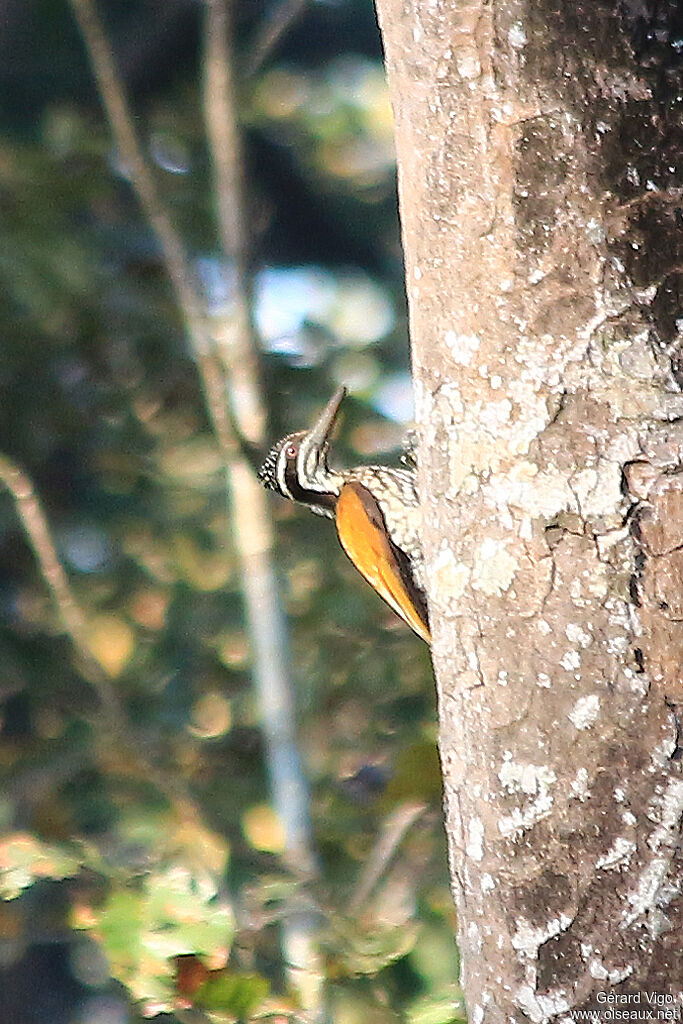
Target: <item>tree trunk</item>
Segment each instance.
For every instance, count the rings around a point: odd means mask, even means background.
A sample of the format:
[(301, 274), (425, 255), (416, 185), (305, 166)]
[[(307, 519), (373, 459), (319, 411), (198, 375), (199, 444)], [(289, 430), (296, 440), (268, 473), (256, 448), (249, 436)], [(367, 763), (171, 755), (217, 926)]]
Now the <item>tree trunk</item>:
[(680, 296), (683, 292), (683, 117), (682, 28), (675, 3), (559, 0), (378, 0), (396, 127), (400, 195), (421, 443), (424, 538), (440, 709), (442, 758), (452, 879), (458, 910), (464, 987), (472, 1022), (570, 1020), (569, 1010), (647, 1007), (648, 996), (679, 1007), (683, 982), (682, 830), (683, 796), (677, 708), (683, 697), (683, 418)]

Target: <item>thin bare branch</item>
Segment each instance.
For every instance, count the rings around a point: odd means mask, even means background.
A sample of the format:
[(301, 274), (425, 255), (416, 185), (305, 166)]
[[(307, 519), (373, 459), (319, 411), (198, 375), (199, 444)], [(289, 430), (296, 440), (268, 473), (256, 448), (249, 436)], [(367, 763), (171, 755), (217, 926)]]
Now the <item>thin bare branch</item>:
[(72, 592), (64, 570), (59, 559), (44, 511), (29, 476), (5, 455), (0, 457), (0, 480), (14, 500), (17, 512), (38, 563), (41, 574), (53, 597), (65, 631), (81, 651), (88, 651), (84, 619)]
[(253, 47), (245, 68), (245, 74), (250, 76), (259, 71), (308, 4), (308, 0), (281, 0), (281, 2), (265, 20)]
[(197, 292), (183, 243), (160, 196), (155, 179), (145, 158), (136, 133), (132, 113), (114, 59), (112, 51), (93, 0), (69, 0), (82, 33), (122, 165), (147, 219), (159, 243), (164, 264), (197, 359), (208, 411), (213, 423), (217, 439), (226, 453), (235, 450), (236, 444), (228, 419), (223, 376), (215, 356), (203, 314), (203, 307)]
[(214, 324), (214, 337), (230, 383), (230, 397), (239, 434), (253, 443), (263, 443), (265, 415), (259, 387), (259, 369), (250, 316), (250, 292), (247, 267), (249, 245), (244, 188), (243, 154), (239, 128), (238, 108), (233, 67), (230, 6), (227, 0), (205, 0), (206, 11), (204, 41), (203, 80), (203, 108), (212, 165), (213, 186), (220, 242), (234, 285), (230, 313)]
[(201, 309), (189, 276), (183, 245), (160, 198), (154, 178), (142, 152), (135, 130), (128, 103), (120, 77), (115, 66), (113, 54), (92, 0), (70, 0), (86, 44), (97, 82), (119, 153), (120, 163), (137, 194), (143, 210), (161, 245), (164, 260), (175, 291), (180, 309), (189, 321), (194, 333), (201, 318)]
[(92, 653), (88, 637), (86, 622), (71, 587), (58, 555), (45, 512), (29, 476), (15, 463), (5, 455), (0, 455), (0, 482), (13, 498), (17, 514), (34, 555), (41, 575), (51, 595), (65, 633), (73, 644), (84, 666), (84, 674), (98, 694), (103, 706), (110, 715), (120, 718), (119, 703), (110, 681)]
[[(254, 679), (261, 709), (272, 798), (285, 832), (285, 859), (289, 865), (310, 876), (317, 870), (310, 819), (308, 791), (301, 767), (296, 738), (293, 688), (288, 669), (286, 631), (271, 555), (272, 533), (265, 493), (242, 462), (232, 464), (229, 480), (237, 546), (242, 561), (243, 583), (254, 658)], [(216, 317), (214, 333), (224, 364), (240, 433), (251, 441), (263, 441), (265, 414), (259, 386), (258, 363), (251, 326), (247, 255), (249, 242), (246, 224), (242, 150), (238, 124), (229, 0), (206, 0), (203, 110), (211, 153), (217, 217), (223, 251), (236, 283), (232, 305), (220, 322)], [(313, 1020), (322, 1014), (322, 976), (315, 936), (315, 923), (312, 914), (300, 912), (282, 922), (282, 945), (290, 982)]]
[[(255, 663), (254, 679), (258, 690), (267, 741), (273, 799), (285, 829), (287, 860), (305, 873), (315, 873), (316, 865), (308, 811), (308, 793), (301, 771), (296, 744), (292, 687), (288, 672), (286, 633), (271, 556), (272, 534), (265, 493), (243, 463), (233, 463), (230, 479), (236, 545), (241, 557), (246, 603)], [(203, 106), (211, 153), (219, 230), (225, 255), (236, 264), (236, 295), (232, 307), (214, 328), (234, 402), (239, 429), (249, 440), (262, 440), (265, 418), (259, 384), (257, 362), (249, 318), (249, 306), (245, 264), (248, 245), (244, 209), (242, 161), (232, 59), (230, 6), (228, 0), (206, 0)]]
[(350, 901), (349, 910), (350, 914), (356, 914), (366, 901), (381, 878), (407, 832), (426, 809), (425, 803), (403, 803), (391, 813), (384, 823), (382, 832), (366, 864), (363, 872)]
[(230, 50), (231, 18), (226, 0), (205, 0), (206, 11), (203, 96), (204, 110), (214, 175), (214, 186), (221, 243), (226, 257), (242, 264), (246, 258), (248, 241), (244, 220), (243, 185), (243, 159), (241, 139), (237, 121), (237, 108)]

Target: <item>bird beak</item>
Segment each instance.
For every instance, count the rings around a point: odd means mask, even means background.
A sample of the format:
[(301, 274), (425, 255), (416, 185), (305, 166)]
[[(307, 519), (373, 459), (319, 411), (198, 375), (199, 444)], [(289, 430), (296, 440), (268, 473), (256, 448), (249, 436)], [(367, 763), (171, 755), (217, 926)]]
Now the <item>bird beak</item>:
[(328, 443), (330, 435), (335, 424), (339, 409), (343, 400), (347, 393), (346, 387), (342, 386), (335, 393), (329, 401), (308, 434), (307, 440), (312, 442), (312, 448), (321, 449)]

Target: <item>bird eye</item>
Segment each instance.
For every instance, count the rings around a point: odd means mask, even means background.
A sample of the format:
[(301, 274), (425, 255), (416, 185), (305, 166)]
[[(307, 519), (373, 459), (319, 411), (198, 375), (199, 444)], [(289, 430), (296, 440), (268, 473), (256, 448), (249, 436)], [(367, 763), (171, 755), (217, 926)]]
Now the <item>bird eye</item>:
[(285, 454), (287, 458), (295, 458), (297, 454), (297, 446), (292, 443), (287, 445), (285, 450)]

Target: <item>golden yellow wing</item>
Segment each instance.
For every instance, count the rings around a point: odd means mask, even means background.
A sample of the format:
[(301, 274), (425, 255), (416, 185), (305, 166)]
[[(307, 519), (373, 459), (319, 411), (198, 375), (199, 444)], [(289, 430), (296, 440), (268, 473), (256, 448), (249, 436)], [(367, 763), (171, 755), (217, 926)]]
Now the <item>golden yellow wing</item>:
[(370, 490), (354, 481), (344, 484), (336, 506), (336, 524), (340, 542), (351, 561), (375, 590), (404, 621), (427, 643), (431, 642), (424, 595), (414, 583), (407, 557), (389, 538), (381, 510)]

